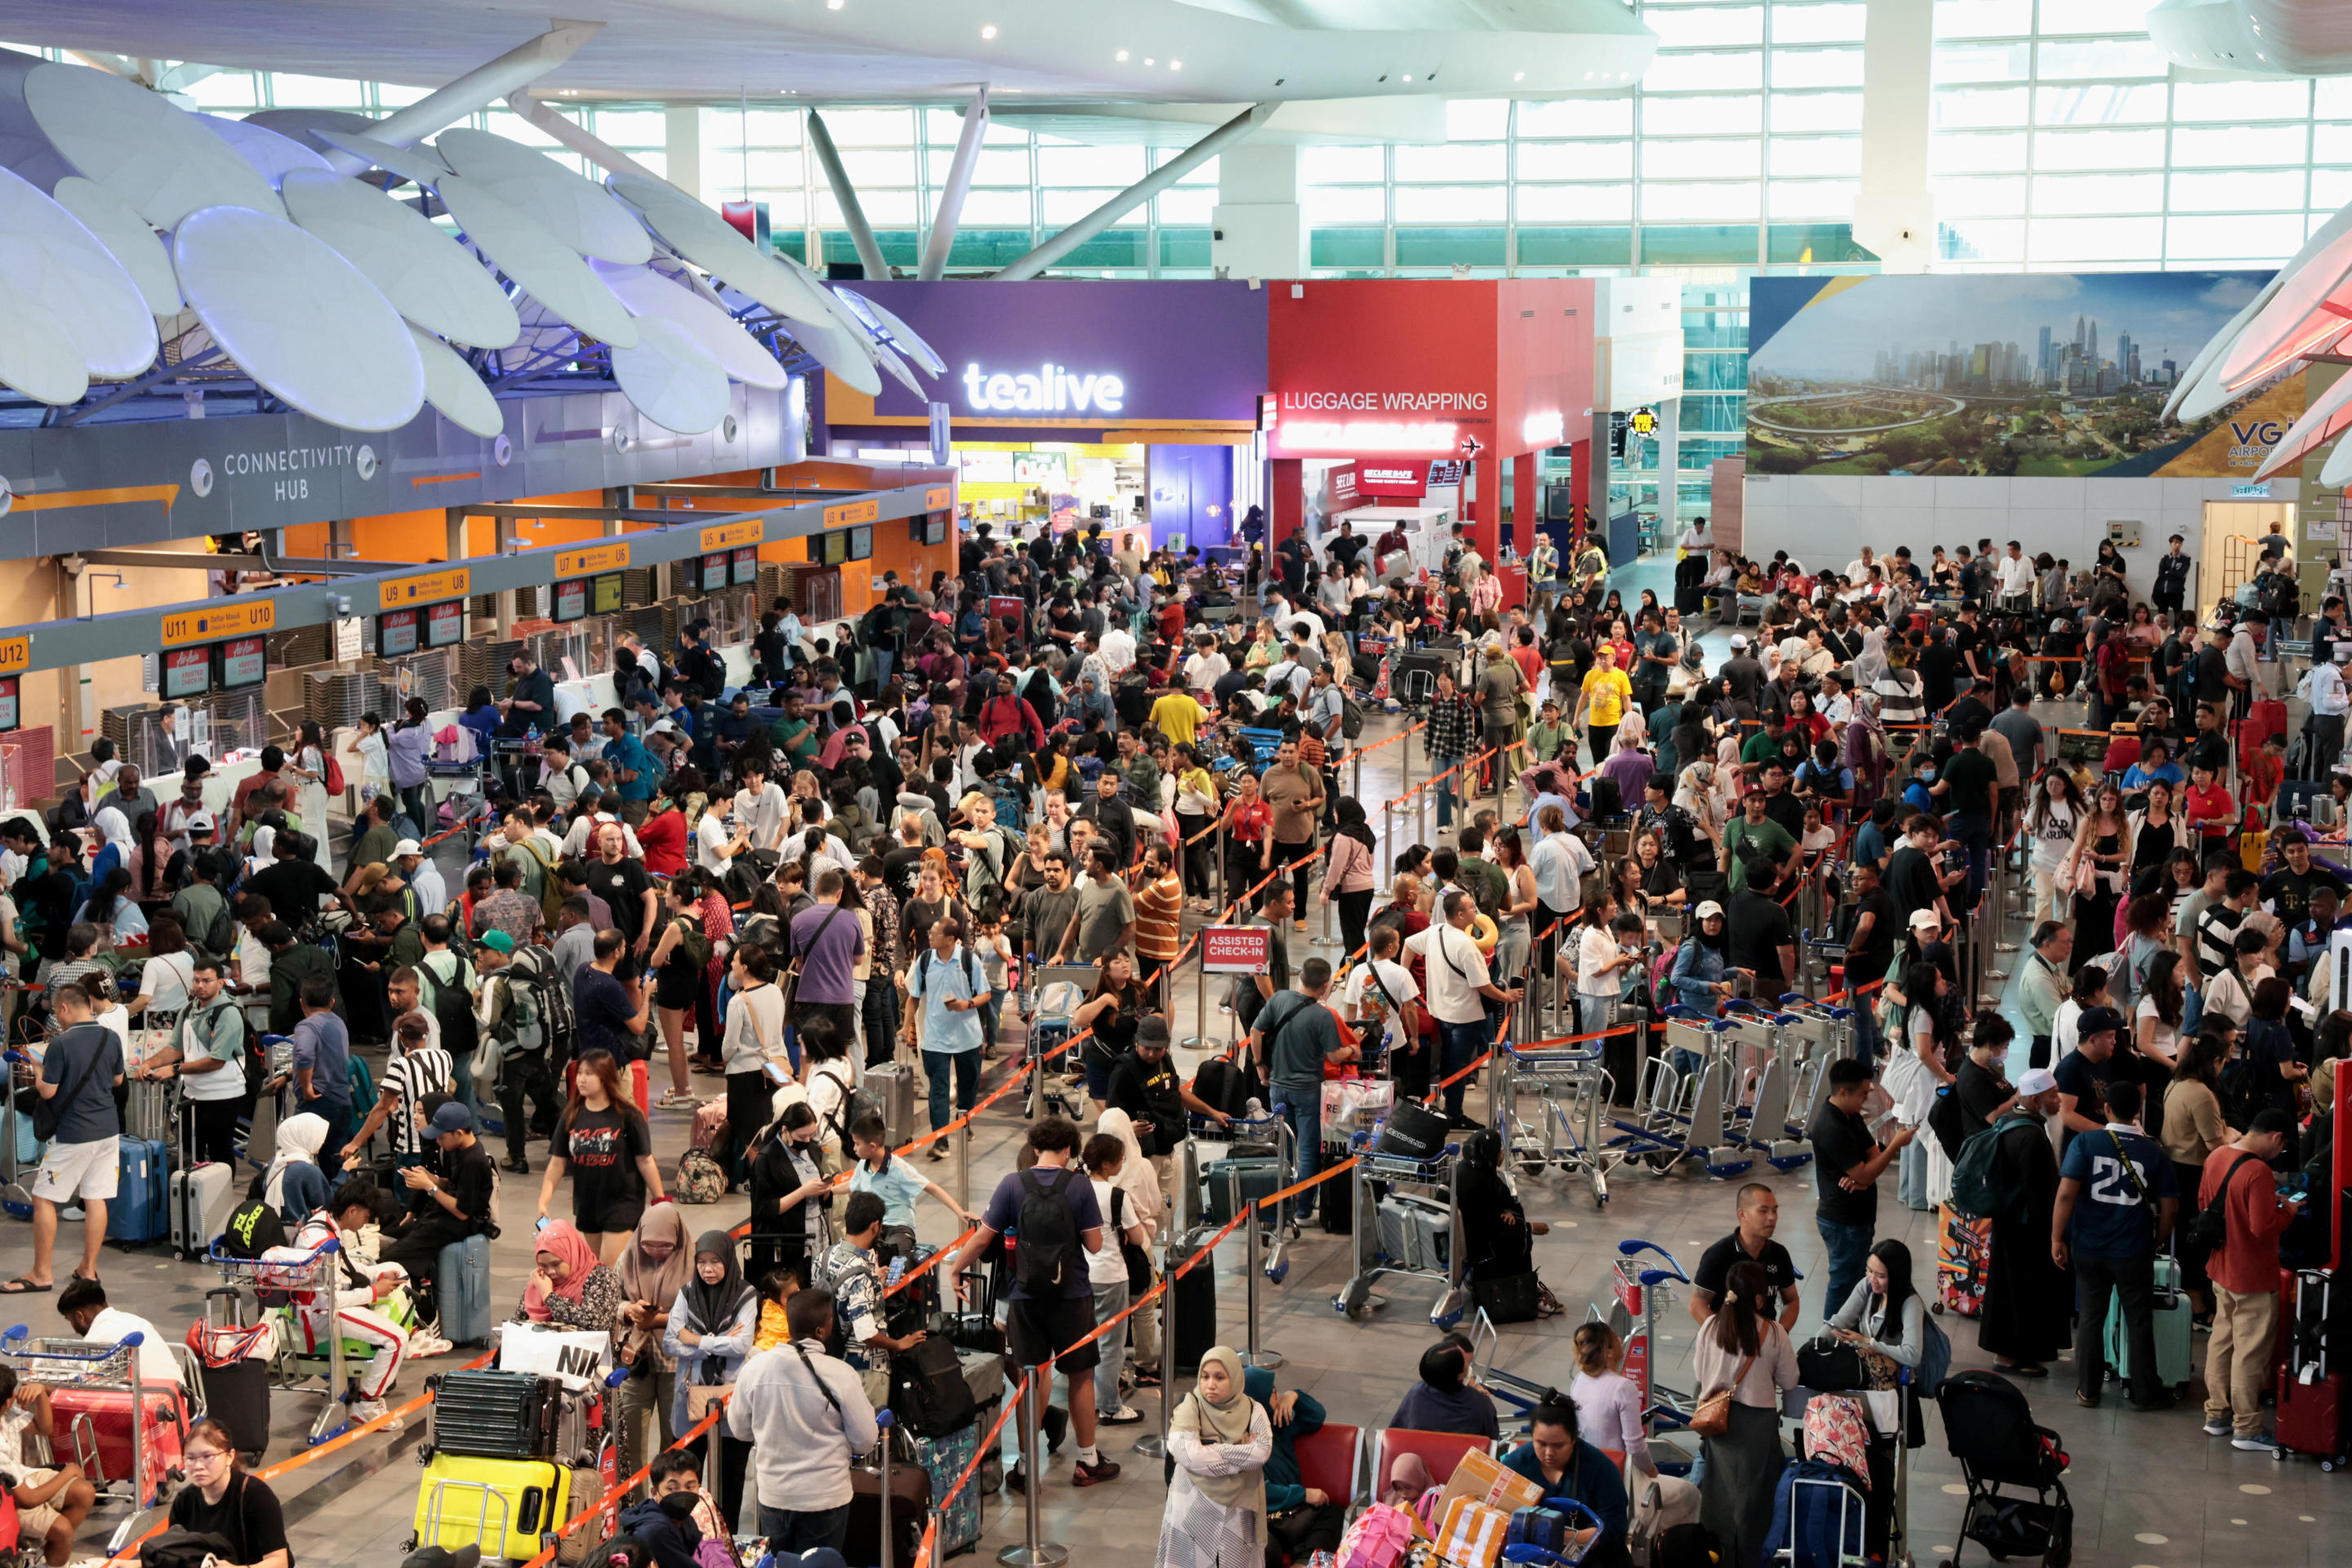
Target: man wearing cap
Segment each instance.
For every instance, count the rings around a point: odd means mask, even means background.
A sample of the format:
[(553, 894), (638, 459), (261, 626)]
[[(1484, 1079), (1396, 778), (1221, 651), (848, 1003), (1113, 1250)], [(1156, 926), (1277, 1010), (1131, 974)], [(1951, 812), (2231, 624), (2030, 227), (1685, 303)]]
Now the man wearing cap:
[(415, 894), (419, 909), (425, 914), (442, 912), (448, 901), (444, 879), (439, 870), (425, 854), (419, 842), (412, 837), (397, 840), (393, 850), (393, 863), (397, 875)]
[[(2106, 1125), (2074, 1141), (2062, 1162), (2051, 1245), (2053, 1262), (2074, 1270), (2084, 1325), (2104, 1329), (2111, 1295), (2119, 1299), (2129, 1348), (2129, 1402), (2136, 1411), (2162, 1410), (2171, 1400), (2157, 1374), (2153, 1304), (2155, 1257), (2172, 1231), (2178, 1214), (2178, 1186), (2170, 1158), (2139, 1127), (2143, 1094), (2139, 1084), (2127, 1079), (2109, 1086)], [(2088, 1331), (2076, 1352), (2078, 1405), (2098, 1406), (2106, 1371), (2104, 1331)]]
[(2106, 1092), (2117, 1078), (2116, 1056), (2126, 1024), (2121, 1013), (2111, 1006), (2088, 1007), (2079, 1016), (2077, 1048), (2065, 1053), (2053, 1070), (2053, 1081), (2060, 1093), (2059, 1116), (2062, 1126), (2062, 1153), (2079, 1134), (2096, 1131), (2108, 1121)]
[(1728, 685), (1730, 697), (1735, 703), (1746, 703), (1751, 711), (1760, 698), (1766, 679), (1764, 666), (1750, 654), (1748, 639), (1744, 634), (1735, 633), (1730, 641), (1731, 655), (1717, 672)]
[[(413, 1205), (399, 1229), (383, 1244), (378, 1262), (403, 1266), (415, 1284), (415, 1298), (422, 1312), (432, 1313), (437, 1325), (436, 1288), (438, 1255), (444, 1247), (489, 1231), (496, 1175), (477, 1137), (473, 1112), (457, 1100), (443, 1100), (431, 1113), (425, 1129), (441, 1152), (438, 1174), (419, 1164), (401, 1170), (398, 1179)], [(426, 1330), (412, 1335), (409, 1349), (415, 1355), (445, 1354), (451, 1348), (447, 1341)]]
[(2292, 1111), (2272, 1107), (2257, 1112), (2246, 1132), (2207, 1156), (2198, 1194), (2200, 1210), (2222, 1203), (2225, 1239), (2208, 1257), (2207, 1270), (2214, 1289), (2215, 1308), (2205, 1370), (2206, 1397), (2204, 1431), (2210, 1436), (2231, 1435), (2233, 1447), (2253, 1452), (2273, 1447), (2273, 1437), (2263, 1430), (2262, 1398), (2268, 1388), (2279, 1302), (2279, 1238), (2305, 1201), (2301, 1194), (2280, 1196), (2271, 1163), (2285, 1151), (2294, 1129)]
[[(2049, 1068), (2030, 1068), (2019, 1078), (2016, 1110), (1992, 1126), (1998, 1139), (1999, 1185), (2013, 1197), (2004, 1212), (1991, 1217), (1979, 1337), (1979, 1348), (1997, 1358), (2000, 1370), (2013, 1377), (2046, 1377), (2048, 1362), (2069, 1344), (2073, 1281), (2053, 1256), (2053, 1222), (2060, 1173), (2047, 1136), (2047, 1121), (2059, 1113), (2063, 1091)], [(2119, 1019), (2112, 1009), (2092, 1009), (2108, 1015), (2108, 1047)], [(2104, 1324), (2088, 1325), (2085, 1332), (2104, 1332)]]
[(1226, 1124), (1231, 1119), (1196, 1096), (1170, 1065), (1171, 1033), (1164, 1016), (1152, 1013), (1139, 1021), (1130, 1052), (1113, 1064), (1107, 1090), (1107, 1104), (1129, 1115), (1144, 1152), (1163, 1178), (1172, 1177), (1172, 1152), (1188, 1136), (1187, 1111)]

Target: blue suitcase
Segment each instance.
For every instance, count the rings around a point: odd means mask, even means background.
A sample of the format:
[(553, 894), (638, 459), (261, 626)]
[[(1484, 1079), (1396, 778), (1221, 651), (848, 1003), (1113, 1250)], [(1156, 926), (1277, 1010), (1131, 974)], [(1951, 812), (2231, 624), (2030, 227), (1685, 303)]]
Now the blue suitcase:
[(489, 1282), (489, 1242), (488, 1237), (477, 1236), (442, 1248), (436, 1258), (436, 1291), (440, 1313), (440, 1335), (453, 1345), (486, 1344), (491, 1329)]
[(163, 1142), (123, 1139), (119, 1142), (119, 1175), (117, 1194), (108, 1204), (107, 1239), (126, 1247), (151, 1245), (167, 1238), (170, 1229), (168, 1194), (168, 1158)]
[[(977, 1411), (973, 1423), (954, 1433), (936, 1438), (912, 1438), (913, 1460), (929, 1474), (932, 1498), (943, 1498), (977, 1455), (979, 1438), (998, 1414), (995, 1401)], [(940, 1516), (935, 1558), (945, 1558), (971, 1550), (979, 1541), (982, 1526), (982, 1486), (968, 1485)]]

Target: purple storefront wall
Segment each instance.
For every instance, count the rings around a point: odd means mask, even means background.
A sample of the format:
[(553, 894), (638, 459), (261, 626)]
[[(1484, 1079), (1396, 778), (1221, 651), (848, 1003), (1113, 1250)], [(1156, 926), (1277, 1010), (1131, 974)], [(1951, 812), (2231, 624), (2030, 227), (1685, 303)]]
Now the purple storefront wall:
[(1182, 535), (1188, 545), (1203, 548), (1231, 542), (1234, 447), (1199, 445), (1154, 445), (1149, 448), (1148, 480), (1153, 542), (1156, 546), (1169, 546), (1174, 536)]

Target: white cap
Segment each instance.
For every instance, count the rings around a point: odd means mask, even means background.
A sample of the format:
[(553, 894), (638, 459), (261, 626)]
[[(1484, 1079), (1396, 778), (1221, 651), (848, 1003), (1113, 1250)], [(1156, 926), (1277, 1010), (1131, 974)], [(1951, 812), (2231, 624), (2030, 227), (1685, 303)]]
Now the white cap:
[(2016, 1087), (2018, 1095), (2022, 1098), (2028, 1098), (2046, 1092), (2058, 1087), (2053, 1072), (2045, 1068), (2034, 1068), (2027, 1070), (2020, 1076)]
[(1908, 929), (1940, 928), (1943, 922), (1933, 908), (1923, 908), (1913, 912), (1908, 921)]
[(1730, 639), (1729, 647), (1735, 651), (1740, 651), (1746, 649), (1748, 645), (1748, 641), (1745, 635), (1735, 633)]
[(650, 728), (648, 733), (680, 733), (679, 728), (673, 720), (667, 719), (656, 721)]
[(1694, 919), (1699, 922), (1710, 918), (1722, 918), (1725, 913), (1723, 907), (1712, 900), (1702, 902), (1694, 912)]
[(217, 826), (211, 813), (200, 812), (190, 816), (186, 825), (189, 831), (212, 831)]
[(421, 855), (422, 849), (419, 842), (412, 838), (403, 838), (396, 843), (393, 852), (394, 858), (415, 855)]

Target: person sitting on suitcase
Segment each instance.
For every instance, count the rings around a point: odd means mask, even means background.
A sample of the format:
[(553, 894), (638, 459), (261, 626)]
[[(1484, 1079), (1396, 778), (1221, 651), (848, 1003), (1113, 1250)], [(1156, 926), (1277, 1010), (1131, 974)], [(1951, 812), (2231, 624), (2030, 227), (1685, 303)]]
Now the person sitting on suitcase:
[(885, 1224), (886, 1204), (877, 1192), (855, 1192), (846, 1202), (842, 1225), (843, 1237), (819, 1260), (814, 1283), (832, 1293), (835, 1306), (833, 1329), (825, 1348), (857, 1372), (870, 1399), (877, 1407), (888, 1400), (888, 1352), (910, 1348), (927, 1337), (921, 1331), (896, 1339), (887, 1332), (881, 1285), (874, 1268), (875, 1250)]
[[(409, 1344), (408, 1332), (370, 1306), (407, 1284), (406, 1270), (394, 1262), (363, 1268), (354, 1258), (352, 1247), (361, 1232), (374, 1220), (379, 1194), (373, 1179), (362, 1175), (343, 1180), (325, 1205), (309, 1216), (296, 1232), (290, 1245), (309, 1254), (331, 1240), (340, 1242), (338, 1300), (331, 1331), (329, 1305), (320, 1293), (296, 1303), (295, 1315), (310, 1352), (320, 1353), (329, 1331), (373, 1348), (373, 1357), (357, 1366), (358, 1395), (350, 1405), (352, 1419), (362, 1423), (384, 1418), (389, 1413), (385, 1397), (394, 1384)], [(403, 1424), (395, 1418), (380, 1429), (399, 1432)]]
[[(415, 1283), (415, 1298), (421, 1306), (435, 1300), (436, 1271), (440, 1249), (477, 1235), (495, 1235), (489, 1213), (497, 1180), (488, 1154), (475, 1135), (473, 1112), (457, 1100), (443, 1100), (432, 1110), (425, 1131), (439, 1152), (442, 1170), (437, 1173), (419, 1165), (401, 1170), (398, 1180), (415, 1205), (397, 1230), (388, 1237), (379, 1255), (381, 1263), (401, 1265)], [(411, 1352), (424, 1355), (447, 1353), (448, 1342), (426, 1331), (411, 1342)]]
[(69, 1560), (79, 1529), (96, 1501), (96, 1491), (78, 1465), (69, 1461), (55, 1468), (27, 1468), (23, 1452), (25, 1434), (29, 1430), (55, 1447), (55, 1431), (48, 1388), (37, 1383), (19, 1383), (16, 1367), (0, 1363), (0, 1486), (8, 1487), (17, 1506), (18, 1543), (24, 1547), (40, 1545), (49, 1568), (60, 1568)]
[(1575, 1408), (1559, 1402), (1538, 1405), (1532, 1413), (1529, 1441), (1516, 1447), (1502, 1460), (1505, 1468), (1541, 1487), (1546, 1499), (1565, 1498), (1581, 1504), (1601, 1521), (1599, 1529), (1581, 1525), (1582, 1516), (1570, 1512), (1565, 1540), (1554, 1547), (1567, 1556), (1582, 1550), (1579, 1568), (1626, 1568), (1631, 1561), (1627, 1542), (1629, 1503), (1621, 1474), (1605, 1451), (1580, 1439)]

